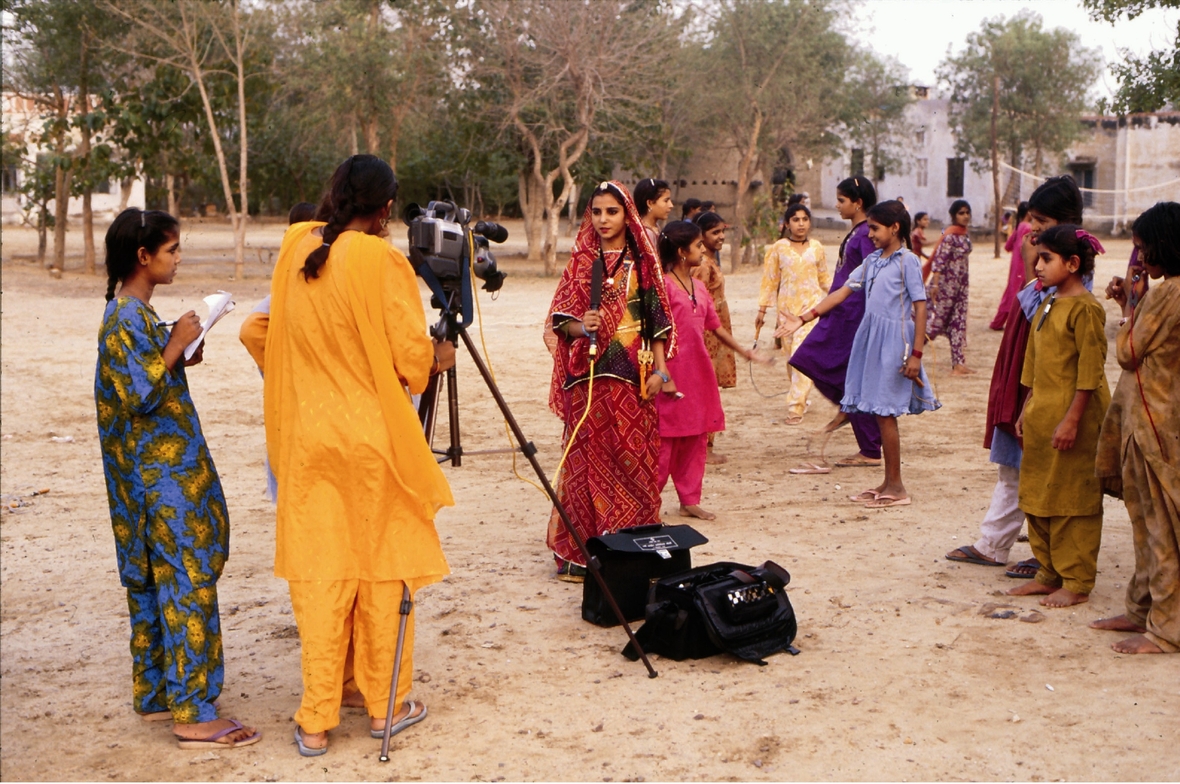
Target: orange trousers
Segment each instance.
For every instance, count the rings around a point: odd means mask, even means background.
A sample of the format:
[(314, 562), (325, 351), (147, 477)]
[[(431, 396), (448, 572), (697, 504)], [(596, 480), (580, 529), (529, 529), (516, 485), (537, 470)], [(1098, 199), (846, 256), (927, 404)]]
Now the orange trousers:
[[(363, 695), (369, 717), (385, 719), (395, 656), (403, 587), (402, 581), (371, 582), (356, 580), (339, 581), (289, 581), (292, 606), (301, 639), (301, 662), (304, 693), (295, 720), (306, 734), (330, 730), (338, 725), (344, 683), (352, 678)], [(413, 672), (414, 615), (412, 611), (407, 621), (395, 711), (400, 708), (411, 691)], [(352, 673), (345, 673), (350, 662)]]

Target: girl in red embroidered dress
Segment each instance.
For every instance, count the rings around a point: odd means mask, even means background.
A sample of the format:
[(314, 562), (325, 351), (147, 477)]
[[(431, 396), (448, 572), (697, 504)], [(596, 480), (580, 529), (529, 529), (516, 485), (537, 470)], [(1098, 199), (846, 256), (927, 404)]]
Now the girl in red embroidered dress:
[[(566, 461), (557, 482), (557, 494), (583, 538), (659, 521), (658, 461), (659, 453), (658, 415), (653, 400), (662, 391), (674, 391), (664, 363), (674, 350), (674, 331), (660, 264), (629, 193), (619, 182), (602, 183), (593, 193), (568, 264), (557, 287), (547, 322), (547, 340), (555, 358), (549, 406), (565, 423)], [(560, 578), (584, 575), (582, 555), (554, 509), (549, 522), (548, 544), (558, 560)], [(601, 308), (590, 309), (590, 282), (593, 263), (601, 254), (604, 273)], [(580, 428), (573, 432), (586, 411), (590, 388), (589, 334), (597, 332), (598, 356), (594, 367), (592, 409)]]

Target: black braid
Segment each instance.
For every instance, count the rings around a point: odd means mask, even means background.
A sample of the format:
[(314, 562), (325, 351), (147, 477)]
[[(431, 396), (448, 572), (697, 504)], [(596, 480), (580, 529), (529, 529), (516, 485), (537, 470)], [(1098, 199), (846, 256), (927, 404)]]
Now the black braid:
[(329, 188), (317, 210), (317, 218), (328, 222), (322, 230), (323, 243), (308, 255), (300, 272), (307, 281), (318, 278), (321, 269), (328, 260), (330, 247), (354, 218), (372, 215), (382, 209), (397, 194), (397, 180), (388, 164), (373, 155), (354, 155), (341, 164), (333, 175)]
[(105, 239), (106, 256), (105, 261), (108, 278), (106, 301), (114, 300), (116, 285), (132, 275), (138, 263), (138, 252), (141, 247), (154, 255), (169, 239), (179, 238), (179, 224), (176, 218), (165, 212), (156, 210), (145, 211), (134, 208), (128, 208), (119, 214), (108, 229)]

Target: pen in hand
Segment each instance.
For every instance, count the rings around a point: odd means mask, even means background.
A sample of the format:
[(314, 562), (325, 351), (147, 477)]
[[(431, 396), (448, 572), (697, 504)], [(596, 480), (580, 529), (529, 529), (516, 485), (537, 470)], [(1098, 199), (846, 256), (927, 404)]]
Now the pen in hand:
[(177, 320), (173, 320), (171, 321), (164, 321), (156, 322), (155, 327), (170, 327), (174, 326), (177, 322)]

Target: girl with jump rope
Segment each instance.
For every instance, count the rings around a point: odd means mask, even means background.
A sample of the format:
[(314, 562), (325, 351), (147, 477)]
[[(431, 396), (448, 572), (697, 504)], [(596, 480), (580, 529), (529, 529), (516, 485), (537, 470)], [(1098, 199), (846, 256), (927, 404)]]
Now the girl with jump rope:
[(680, 501), (679, 515), (713, 521), (717, 515), (700, 508), (700, 501), (706, 462), (708, 434), (725, 430), (725, 419), (712, 362), (705, 341), (706, 332), (712, 332), (717, 339), (747, 360), (769, 364), (769, 360), (758, 358), (754, 350), (743, 348), (723, 326), (704, 282), (692, 276), (692, 270), (703, 263), (705, 248), (700, 227), (689, 221), (677, 221), (667, 225), (659, 235), (658, 248), (665, 277), (664, 281), (679, 346), (676, 356), (667, 360), (667, 370), (675, 385), (673, 393), (666, 391), (657, 397), (660, 439), (659, 466), (659, 490), (663, 490), (671, 475)]
[[(798, 312), (817, 304), (831, 287), (833, 276), (826, 262), (824, 246), (817, 240), (810, 238), (811, 224), (811, 211), (801, 201), (788, 205), (782, 223), (780, 239), (767, 251), (759, 295), (759, 309), (755, 321), (755, 346), (768, 310), (773, 306), (776, 314)], [(798, 425), (802, 423), (812, 385), (812, 380), (788, 364), (787, 369), (789, 385), (785, 425)], [(796, 332), (789, 343), (783, 347), (788, 359), (799, 347), (812, 329), (806, 326)]]
[(864, 291), (866, 313), (856, 332), (849, 360), (841, 411), (874, 415), (881, 432), (886, 477), (880, 485), (849, 497), (871, 509), (907, 505), (912, 502), (901, 480), (898, 416), (939, 409), (921, 362), (927, 313), (926, 296), (919, 259), (909, 249), (910, 215), (899, 201), (885, 201), (867, 210), (868, 236), (877, 250), (850, 274), (844, 285), (801, 315), (783, 314), (775, 337), (788, 337), (802, 326), (830, 312), (856, 291)]

